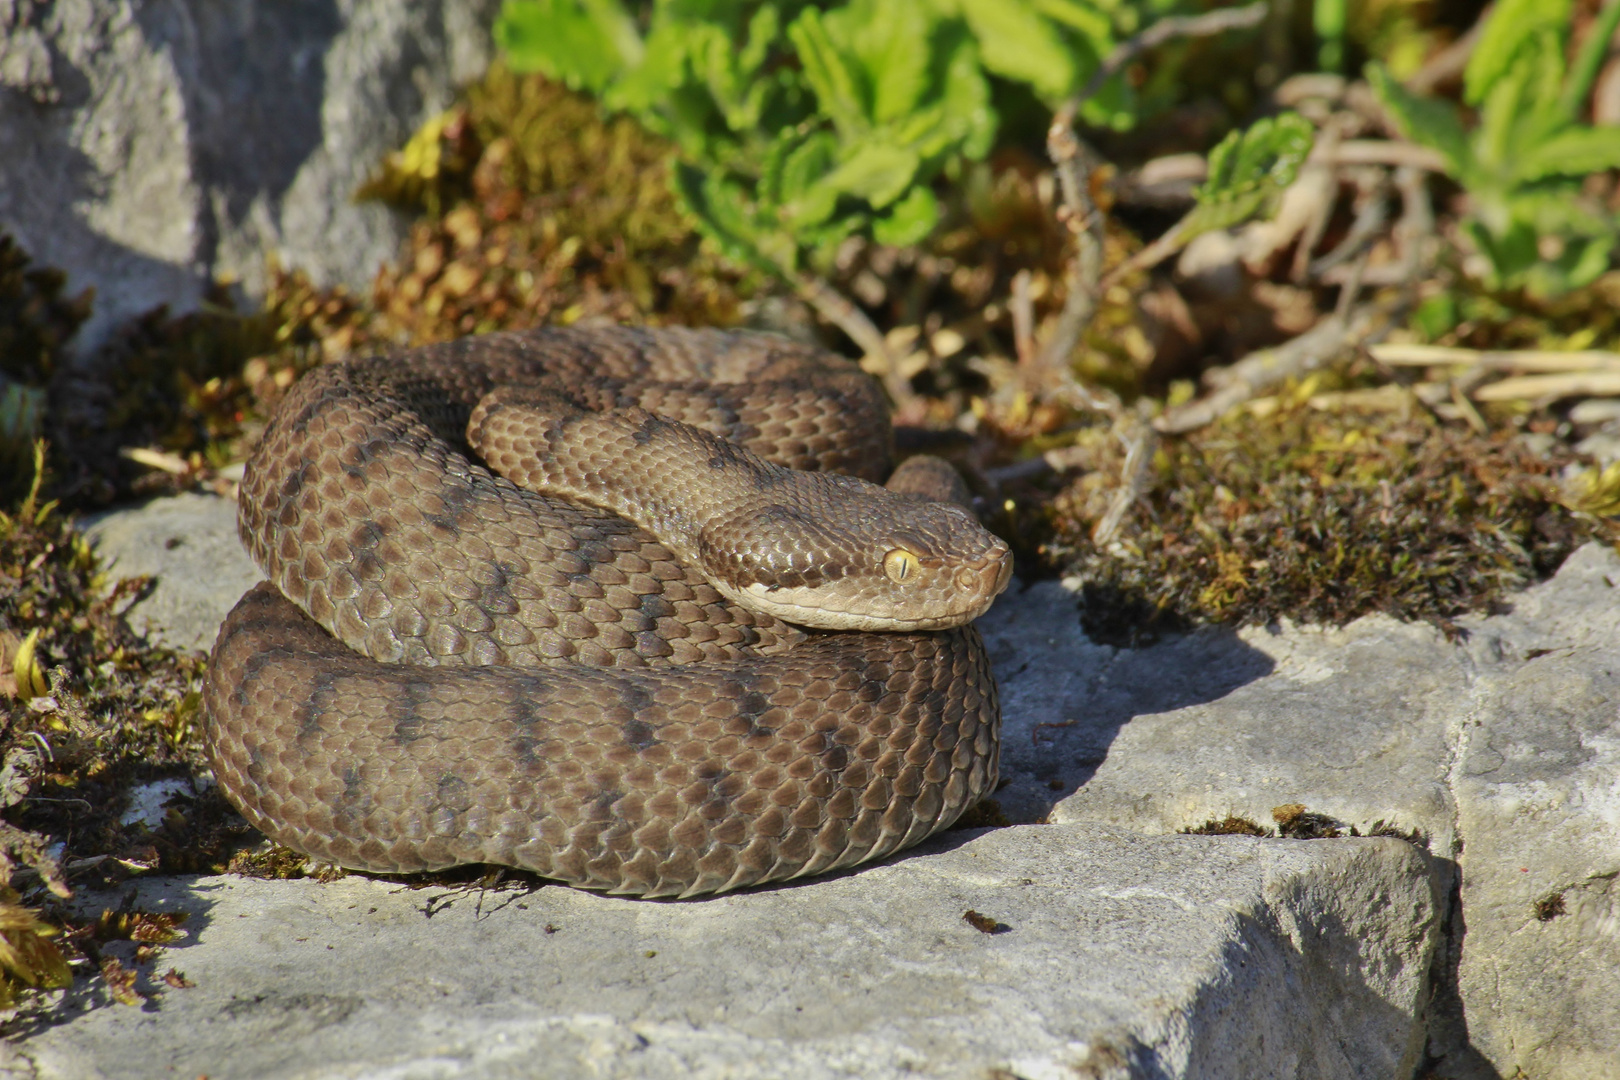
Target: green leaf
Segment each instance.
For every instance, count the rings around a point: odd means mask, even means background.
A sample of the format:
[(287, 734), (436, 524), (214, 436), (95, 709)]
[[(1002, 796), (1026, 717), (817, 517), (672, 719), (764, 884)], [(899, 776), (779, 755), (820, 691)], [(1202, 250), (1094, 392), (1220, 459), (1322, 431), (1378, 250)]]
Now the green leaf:
[(1581, 288), (1591, 283), (1608, 271), (1611, 264), (1615, 243), (1615, 236), (1593, 238), (1583, 243), (1570, 244), (1566, 251), (1565, 257), (1559, 262), (1568, 288), (1573, 289)]
[(747, 41), (738, 58), (739, 68), (752, 76), (757, 74), (769, 57), (770, 48), (782, 34), (778, 10), (774, 5), (761, 6), (749, 21)]
[(1457, 309), (1457, 299), (1454, 293), (1448, 291), (1434, 294), (1423, 300), (1412, 313), (1411, 323), (1420, 333), (1425, 341), (1433, 342), (1452, 330), (1460, 320)]
[(1610, 44), (1620, 23), (1620, 2), (1610, 0), (1602, 9), (1587, 31), (1579, 52), (1570, 72), (1561, 101), (1561, 112), (1567, 121), (1574, 121), (1578, 116), (1582, 105), (1587, 98), (1608, 54)]
[(749, 93), (753, 85), (748, 72), (739, 69), (739, 55), (730, 37), (721, 27), (709, 24), (691, 26), (688, 31), (691, 62), (694, 72), (701, 80), (731, 131), (746, 132), (757, 126), (759, 101), (758, 95)]
[(633, 112), (644, 121), (685, 82), (687, 65), (687, 37), (681, 27), (666, 24), (653, 27), (646, 40), (642, 62), (626, 72), (603, 92), (603, 102), (608, 108)]
[(1570, 0), (1499, 0), (1474, 49), (1464, 75), (1464, 100), (1475, 106), (1484, 101), (1491, 88), (1509, 72), (1526, 46), (1533, 46), (1537, 39), (1548, 36), (1560, 44), (1570, 21)]
[(1053, 21), (1069, 27), (1081, 34), (1097, 55), (1104, 55), (1114, 47), (1115, 39), (1113, 23), (1107, 14), (1093, 6), (1069, 0), (1033, 0), (1033, 6), (1040, 14)]
[(1504, 173), (1513, 171), (1509, 159), (1521, 150), (1516, 129), (1531, 111), (1523, 105), (1535, 69), (1529, 55), (1522, 56), (1489, 86), (1479, 111), (1480, 121), (1472, 140), (1473, 154), (1478, 164)]
[(834, 217), (824, 226), (806, 232), (799, 237), (800, 245), (809, 252), (804, 262), (813, 267), (817, 273), (824, 276), (830, 274), (835, 266), (838, 249), (845, 239), (866, 229), (871, 221), (868, 214), (853, 212)]
[(494, 26), (494, 39), (515, 71), (538, 71), (573, 88), (600, 92), (626, 68), (634, 65), (641, 57), (641, 43), (631, 19), (617, 0), (506, 0)]
[(1459, 111), (1449, 103), (1435, 98), (1413, 94), (1392, 77), (1380, 64), (1368, 64), (1365, 73), (1370, 86), (1395, 125), (1408, 139), (1438, 152), (1445, 161), (1447, 174), (1459, 179), (1470, 164), (1473, 157)]
[(1537, 261), (1536, 236), (1533, 229), (1521, 222), (1515, 222), (1500, 235), (1493, 234), (1478, 220), (1466, 219), (1460, 223), (1460, 230), (1485, 257), (1490, 267), (1485, 279), (1486, 285), (1491, 288), (1509, 287)]
[(782, 207), (781, 216), (785, 226), (796, 236), (804, 239), (813, 231), (833, 220), (838, 209), (839, 193), (837, 188), (827, 184), (817, 184), (806, 191), (793, 202)]
[(938, 204), (930, 188), (917, 185), (902, 199), (895, 204), (887, 215), (875, 219), (872, 224), (874, 238), (880, 243), (895, 246), (910, 246), (921, 242), (932, 232), (939, 220)]
[(1243, 132), (1231, 132), (1209, 155), (1208, 180), (1196, 190), (1196, 196), (1201, 203), (1215, 202), (1237, 192), (1264, 186), (1280, 189), (1292, 183), (1314, 142), (1314, 130), (1304, 118), (1294, 113), (1283, 113), (1274, 118), (1262, 119)]
[(784, 237), (772, 234), (757, 218), (740, 186), (723, 177), (681, 162), (671, 173), (671, 185), (682, 206), (693, 218), (702, 234), (717, 246), (727, 258), (777, 274), (791, 275), (796, 264), (796, 246)]
[(1565, 81), (1564, 41), (1562, 35), (1543, 34), (1536, 37), (1521, 53), (1517, 64), (1528, 64), (1529, 70), (1524, 80), (1522, 115), (1516, 127), (1519, 136), (1527, 144), (1539, 141), (1555, 131), (1569, 125), (1573, 118), (1565, 113), (1562, 98)]
[(926, 5), (912, 2), (896, 3), (891, 0), (854, 0), (848, 7), (826, 14), (828, 32), (858, 62), (866, 92), (867, 114), (877, 125), (909, 115), (921, 104), (929, 88), (930, 34), (933, 21)]
[(909, 148), (874, 139), (856, 147), (853, 153), (830, 174), (822, 180), (821, 184), (835, 191), (866, 199), (874, 208), (881, 208), (897, 200), (912, 182), (920, 162), (917, 154)]
[(1519, 157), (1516, 174), (1526, 182), (1554, 176), (1579, 176), (1620, 167), (1620, 127), (1582, 127), (1566, 129), (1531, 147)]
[(778, 189), (782, 214), (791, 228), (798, 229), (822, 224), (831, 217), (836, 207), (839, 190), (821, 183), (836, 163), (837, 140), (830, 132), (817, 132), (784, 156)]
[(810, 6), (788, 27), (788, 35), (797, 53), (805, 77), (823, 110), (845, 138), (854, 138), (869, 128), (860, 90), (860, 80), (848, 56), (844, 54), (830, 36), (818, 10)]
[(1234, 177), (1252, 177), (1280, 188), (1292, 184), (1314, 143), (1314, 129), (1304, 118), (1294, 113), (1284, 113), (1270, 119), (1258, 122), (1244, 134), (1232, 173)]
[(1070, 47), (1050, 23), (1040, 17), (1029, 0), (960, 0), (960, 8), (978, 38), (983, 65), (992, 72), (1031, 86), (1038, 95), (1049, 102), (1057, 102), (1073, 92), (1078, 82), (1078, 74)]
[(1314, 142), (1314, 128), (1298, 114), (1285, 113), (1259, 121), (1244, 132), (1232, 132), (1208, 154), (1208, 180), (1194, 191), (1198, 204), (1181, 225), (1186, 240), (1201, 233), (1231, 227), (1257, 214), (1268, 213), (1284, 188), (1293, 183)]
[(967, 158), (974, 160), (982, 159), (989, 151), (994, 140), (998, 118), (991, 104), (991, 88), (982, 71), (977, 43), (963, 30), (947, 48), (940, 80), (942, 86), (941, 107), (941, 128)]
[(1620, 230), (1620, 220), (1599, 201), (1583, 194), (1579, 180), (1550, 180), (1515, 191), (1507, 201), (1510, 220), (1526, 223), (1538, 236), (1563, 238), (1578, 237), (1614, 237)]
[(837, 139), (828, 132), (817, 132), (808, 137), (785, 158), (782, 174), (782, 200), (787, 201), (797, 198), (832, 170), (836, 161)]

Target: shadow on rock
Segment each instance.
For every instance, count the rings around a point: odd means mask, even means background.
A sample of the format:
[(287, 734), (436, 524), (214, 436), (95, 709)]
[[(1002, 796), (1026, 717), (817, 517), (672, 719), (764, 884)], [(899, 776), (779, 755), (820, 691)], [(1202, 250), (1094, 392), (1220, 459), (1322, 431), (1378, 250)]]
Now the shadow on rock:
[(995, 797), (1011, 823), (1042, 821), (1058, 801), (1087, 782), (1102, 764), (1120, 730), (1135, 717), (1167, 712), (1213, 701), (1273, 672), (1274, 661), (1226, 628), (1208, 628), (1164, 639), (1149, 648), (1125, 650), (1092, 643), (1081, 630), (1076, 598), (1055, 582), (1042, 582), (1021, 590), (1013, 589), (977, 624), (985, 637), (1001, 693), (1003, 716), (1001, 773), (1003, 785)]
[[(184, 993), (193, 985), (184, 976), (187, 954), (211, 923), (221, 879), (171, 875), (132, 882), (118, 889), (80, 891), (69, 904), (81, 919), (106, 926), (79, 946), (100, 969), (76, 968), (74, 980), (59, 999), (36, 998), (0, 1030), (6, 1040), (18, 1042), (85, 1015), (105, 1009), (138, 1011), (147, 1015), (162, 1012), (170, 995)], [(124, 993), (131, 995), (123, 1004), (114, 997), (109, 982), (108, 968), (129, 978)]]

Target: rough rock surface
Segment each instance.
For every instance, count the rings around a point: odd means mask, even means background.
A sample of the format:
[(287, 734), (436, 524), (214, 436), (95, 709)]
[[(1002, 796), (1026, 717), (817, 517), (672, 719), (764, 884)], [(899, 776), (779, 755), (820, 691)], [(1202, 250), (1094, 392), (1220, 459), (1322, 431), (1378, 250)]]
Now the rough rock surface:
[[(1014, 820), (1056, 822), (1065, 836), (1160, 835), (1234, 815), (1271, 827), (1273, 808), (1295, 802), (1365, 833), (1385, 827), (1426, 837), (1428, 881), (1443, 916), (1429, 1020), (1430, 1068), (1444, 1077), (1594, 1078), (1620, 1076), (1620, 938), (1615, 879), (1620, 870), (1620, 581), (1620, 555), (1594, 544), (1574, 554), (1556, 578), (1515, 597), (1509, 614), (1463, 620), (1466, 638), (1451, 644), (1434, 628), (1373, 617), (1338, 630), (1288, 627), (1194, 633), (1134, 651), (1094, 645), (1079, 631), (1074, 597), (1055, 581), (1011, 590), (981, 622), (1001, 683), (1005, 716), (1001, 804)], [(229, 503), (196, 499), (197, 534), (231, 535)], [(233, 583), (199, 605), (193, 636), (217, 622), (236, 597)], [(130, 516), (159, 516), (166, 524), (116, 534), (165, 538), (178, 506), (161, 501)], [(227, 543), (209, 565), (255, 577), (250, 564)], [(973, 842), (999, 844), (1046, 828), (993, 832)], [(1327, 851), (1355, 841), (1262, 843)], [(124, 550), (105, 522), (99, 526), (104, 554)], [(1211, 837), (1214, 852), (1248, 840)]]
[(1612, 552), (1590, 547), (1572, 558), (1554, 582), (1519, 597), (1513, 614), (1479, 624), (1469, 650), (1476, 676), (1469, 687), (1451, 775), (1463, 839), (1461, 905), (1466, 928), (1461, 950), (1460, 988), (1472, 1039), (1504, 1075), (1599, 1080), (1620, 1076), (1620, 775), (1620, 560)]
[(207, 652), (211, 649), (224, 616), (245, 592), (264, 577), (243, 550), (237, 535), (234, 502), (212, 496), (186, 494), (153, 501), (136, 511), (116, 511), (97, 515), (83, 522), (86, 533), (108, 565), (107, 570), (113, 579), (152, 575), (152, 592), (128, 614), (132, 626), (172, 646)]
[[(38, 1077), (615, 1077), (880, 1078), (1066, 1077), (1351, 1078), (1408, 1076), (1418, 1056), (1434, 915), (1423, 858), (1400, 840), (1313, 842), (1193, 837), (1142, 838), (1102, 826), (1050, 826), (946, 834), (919, 854), (842, 877), (688, 903), (619, 900), (552, 886), (516, 892), (406, 888), (356, 877), (332, 883), (209, 878), (144, 883), (137, 904), (192, 912), (188, 941), (166, 950), (150, 970), (178, 969), (195, 987), (166, 989), (145, 1009), (107, 1005), (85, 993), (76, 1019), (22, 1040), (10, 1067)], [(987, 934), (963, 920), (969, 909), (1001, 924)], [(85, 897), (91, 909), (118, 897)]]
[(1430, 1047), (1438, 1076), (1594, 1080), (1620, 1074), (1620, 749), (1620, 554), (1593, 544), (1573, 554), (1555, 578), (1514, 598), (1511, 614), (1460, 620), (1466, 637), (1453, 645), (1435, 628), (1370, 616), (1341, 629), (1281, 627), (1195, 633), (1134, 651), (1094, 645), (1079, 631), (1073, 597), (1054, 581), (1002, 599), (981, 622), (995, 662), (1006, 714), (1003, 770), (1013, 781), (998, 796), (1015, 819), (1106, 823), (1145, 833), (1170, 833), (1234, 815), (1272, 828), (1272, 808), (1298, 803), (1365, 834), (1386, 827), (1427, 837), (1438, 894), (1453, 893)]
[(189, 309), (211, 277), (234, 276), (254, 295), (263, 285), (266, 255), (272, 252), (324, 283), (368, 284), (381, 260), (393, 257), (404, 228), (396, 214), (377, 204), (355, 205), (350, 197), (384, 153), (401, 145), (422, 121), (447, 105), (457, 84), (479, 75), (489, 60), (489, 30), (498, 0), (266, 0), (139, 2), (135, 0), (0, 0), (0, 194), (0, 222), (39, 262), (67, 270), (70, 290), (96, 287), (95, 315), (78, 340), (89, 348), (113, 325), (161, 303)]

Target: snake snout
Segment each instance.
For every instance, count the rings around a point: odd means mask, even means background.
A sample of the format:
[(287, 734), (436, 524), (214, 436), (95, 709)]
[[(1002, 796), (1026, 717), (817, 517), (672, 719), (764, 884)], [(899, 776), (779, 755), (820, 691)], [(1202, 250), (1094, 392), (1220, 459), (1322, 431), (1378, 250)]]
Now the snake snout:
[(984, 557), (956, 570), (956, 581), (959, 588), (965, 592), (981, 591), (993, 598), (1004, 592), (1010, 582), (1013, 569), (1013, 559), (1009, 546), (995, 537), (996, 544), (989, 549)]

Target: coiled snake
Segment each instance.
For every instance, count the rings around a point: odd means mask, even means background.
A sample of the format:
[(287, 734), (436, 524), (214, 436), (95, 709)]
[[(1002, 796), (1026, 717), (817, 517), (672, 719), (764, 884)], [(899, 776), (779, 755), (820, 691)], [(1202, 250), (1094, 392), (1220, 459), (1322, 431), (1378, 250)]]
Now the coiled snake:
[(209, 662), (204, 694), (210, 754), (221, 789), (267, 836), (325, 862), (385, 873), (494, 862), (610, 893), (684, 897), (832, 870), (883, 856), (942, 829), (996, 785), (1000, 715), (988, 661), (969, 621), (988, 607), (1010, 576), (1009, 550), (959, 507), (911, 493), (924, 469), (901, 470), (885, 491), (889, 438), (880, 393), (853, 364), (773, 335), (598, 328), (503, 333), (315, 369), (292, 387), (247, 466), (240, 497), (240, 537), (270, 580), (246, 594), (225, 621)]

